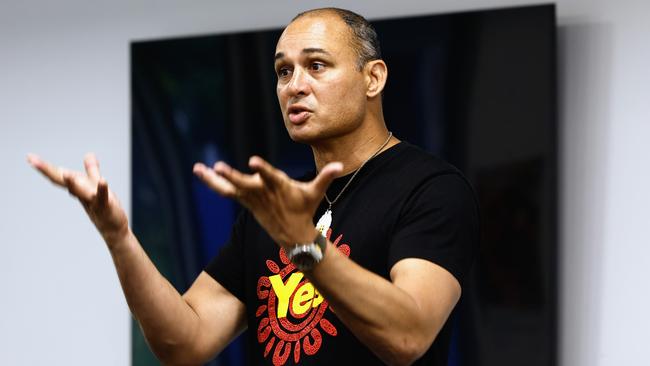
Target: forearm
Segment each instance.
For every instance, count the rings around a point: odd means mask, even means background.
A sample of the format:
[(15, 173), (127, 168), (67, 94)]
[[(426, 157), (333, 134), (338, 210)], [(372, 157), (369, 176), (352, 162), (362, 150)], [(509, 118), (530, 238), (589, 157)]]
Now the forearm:
[[(112, 256), (127, 302), (133, 314), (140, 324), (152, 349), (164, 362), (178, 364), (197, 361), (219, 349), (220, 343), (210, 343), (203, 338), (198, 337), (203, 333), (199, 327), (206, 322), (205, 316), (200, 319), (196, 312), (158, 271), (150, 260), (129, 228), (128, 219), (117, 198), (109, 189), (106, 180), (101, 177), (98, 161), (93, 154), (87, 154), (84, 160), (85, 174), (56, 167), (33, 155), (28, 156), (29, 163), (57, 186), (65, 188), (80, 201), (90, 219), (104, 239)], [(240, 318), (236, 318), (236, 322), (222, 322), (220, 317), (218, 323), (226, 323), (222, 338), (228, 339), (229, 335), (239, 330)], [(234, 308), (233, 313), (240, 314), (242, 306), (235, 302), (222, 301)], [(218, 287), (214, 282), (208, 284)]]
[(137, 239), (129, 229), (125, 234), (115, 238), (105, 238), (118, 274), (119, 279), (129, 307), (133, 315), (138, 322), (153, 352), (162, 360), (167, 362), (176, 363), (177, 354), (184, 353), (186, 357), (191, 354), (187, 348), (191, 346), (199, 325), (198, 317), (174, 287), (162, 276), (146, 254)]
[(332, 244), (328, 244), (327, 252), (323, 260), (311, 271), (305, 274), (333, 308), (338, 318), (367, 346), (380, 358), (388, 364), (409, 364), (420, 356), (427, 349), (435, 336), (426, 326), (429, 322), (422, 320), (422, 312), (415, 300), (406, 292), (391, 282), (361, 267), (339, 252)]

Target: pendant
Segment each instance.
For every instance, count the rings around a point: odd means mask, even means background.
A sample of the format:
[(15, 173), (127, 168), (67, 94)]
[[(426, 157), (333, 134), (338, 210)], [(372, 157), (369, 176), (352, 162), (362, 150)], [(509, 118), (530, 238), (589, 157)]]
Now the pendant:
[(331, 225), (332, 221), (332, 211), (329, 209), (327, 209), (324, 214), (320, 217), (316, 225), (316, 229), (320, 232), (323, 237), (326, 237), (328, 231)]

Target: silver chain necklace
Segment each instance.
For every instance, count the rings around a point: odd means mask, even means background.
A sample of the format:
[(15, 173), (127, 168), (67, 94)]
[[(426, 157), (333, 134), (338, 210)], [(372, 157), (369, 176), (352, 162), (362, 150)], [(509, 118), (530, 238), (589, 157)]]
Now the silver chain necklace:
[(378, 155), (381, 150), (387, 145), (390, 140), (392, 136), (392, 132), (389, 132), (388, 136), (384, 143), (369, 157), (360, 165), (338, 194), (334, 199), (335, 200), (330, 200), (326, 192), (324, 197), (328, 203), (328, 208), (325, 212), (319, 219), (316, 225), (316, 229), (324, 236), (326, 236), (332, 222), (332, 206), (336, 203), (343, 193), (348, 187), (356, 176), (366, 163)]

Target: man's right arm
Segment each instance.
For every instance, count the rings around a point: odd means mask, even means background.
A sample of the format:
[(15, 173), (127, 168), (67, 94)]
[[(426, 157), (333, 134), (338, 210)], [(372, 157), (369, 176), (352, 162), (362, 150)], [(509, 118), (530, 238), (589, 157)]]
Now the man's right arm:
[(206, 273), (201, 273), (189, 290), (182, 296), (160, 273), (148, 257), (128, 225), (128, 219), (117, 198), (108, 188), (106, 181), (100, 175), (98, 163), (94, 155), (90, 154), (84, 159), (85, 173), (73, 172), (53, 166), (33, 155), (28, 156), (29, 163), (56, 185), (65, 188), (79, 200), (106, 243), (114, 262), (121, 285), (130, 309), (140, 326), (153, 352), (166, 364), (181, 365), (202, 364), (220, 351), (245, 328), (245, 305)]
[(121, 285), (131, 312), (138, 322), (151, 349), (163, 363), (175, 365), (191, 365), (204, 363), (217, 354), (245, 329), (245, 305), (204, 271), (200, 274), (187, 292), (182, 296), (159, 272), (144, 251), (130, 229), (128, 234), (112, 243), (108, 243)]

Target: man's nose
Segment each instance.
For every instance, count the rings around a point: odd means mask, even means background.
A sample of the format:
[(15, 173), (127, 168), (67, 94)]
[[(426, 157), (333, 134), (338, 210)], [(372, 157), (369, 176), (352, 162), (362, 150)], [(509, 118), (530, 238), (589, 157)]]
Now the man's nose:
[(308, 77), (309, 76), (305, 71), (300, 68), (295, 68), (290, 81), (287, 87), (291, 95), (308, 95), (310, 88)]

